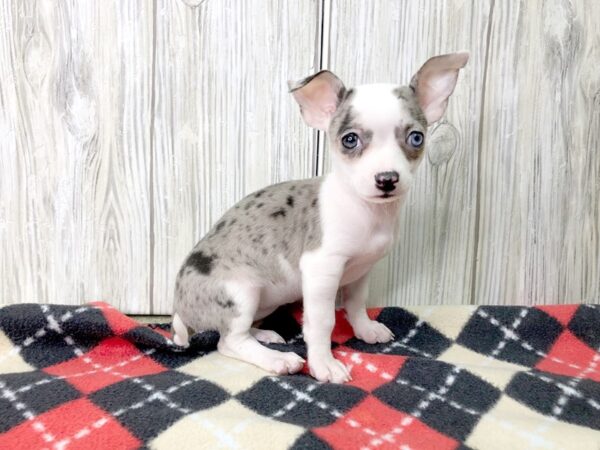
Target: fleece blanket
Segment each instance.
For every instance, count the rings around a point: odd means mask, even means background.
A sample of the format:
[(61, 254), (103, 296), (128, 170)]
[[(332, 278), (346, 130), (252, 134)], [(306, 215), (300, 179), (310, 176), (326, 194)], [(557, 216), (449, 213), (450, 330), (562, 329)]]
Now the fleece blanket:
[[(288, 376), (274, 376), (248, 364), (224, 357), (215, 352), (217, 333), (197, 334), (186, 352), (174, 346), (166, 329), (139, 324), (103, 302), (80, 307), (27, 304), (6, 307), (0, 311), (0, 449), (9, 449), (299, 449), (600, 449), (600, 307), (592, 305), (522, 307), (482, 306), (387, 308), (370, 310), (370, 316), (386, 324), (396, 336), (393, 343), (370, 345), (354, 338), (342, 312), (338, 313), (333, 338), (334, 355), (352, 368), (353, 381), (344, 385), (320, 384), (305, 373)], [(301, 310), (285, 309), (266, 319), (262, 327), (277, 330), (288, 342), (271, 347), (307, 354), (301, 333)]]

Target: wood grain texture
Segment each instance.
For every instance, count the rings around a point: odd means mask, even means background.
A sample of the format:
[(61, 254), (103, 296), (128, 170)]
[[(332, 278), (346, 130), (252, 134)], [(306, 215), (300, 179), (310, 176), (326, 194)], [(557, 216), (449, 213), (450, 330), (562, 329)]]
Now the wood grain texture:
[(0, 48), (0, 99), (1, 103), (0, 202), (0, 303), (45, 302), (76, 304), (94, 299), (106, 299), (126, 311), (145, 310), (149, 290), (150, 233), (149, 222), (149, 155), (153, 11), (149, 2), (91, 1), (56, 2), (40, 1), (2, 1)]
[(435, 54), (460, 50), (471, 51), (470, 63), (461, 75), (444, 120), (430, 129), (428, 154), (401, 214), (401, 234), (394, 252), (377, 266), (373, 279), (371, 305), (480, 303), (496, 304), (600, 301), (600, 10), (594, 0), (470, 1), (462, 0), (304, 0), (300, 1), (222, 0), (90, 1), (0, 0), (0, 305), (23, 302), (80, 303), (96, 299), (106, 300), (130, 314), (170, 314), (174, 277), (187, 252), (229, 206), (249, 192), (277, 181), (308, 177), (327, 170), (327, 151), (321, 136), (306, 127), (286, 90), (286, 81), (329, 67), (349, 84), (389, 81), (405, 84), (424, 61)]
[(170, 313), (175, 276), (188, 252), (225, 210), (245, 195), (266, 185), (285, 180), (310, 177), (314, 174), (315, 152), (314, 133), (302, 123), (297, 106), (287, 92), (287, 80), (303, 77), (317, 70), (316, 57), (318, 1), (209, 1), (192, 8), (187, 1), (158, 1), (157, 9), (154, 129), (154, 171), (153, 224), (154, 246), (153, 303), (150, 313)]
[(479, 180), (480, 190), (477, 260), (477, 274), (475, 282), (475, 300), (490, 303), (561, 303), (600, 300), (600, 71), (598, 65), (600, 58), (600, 9), (595, 1), (548, 0), (521, 2), (495, 2), (485, 86)]
[(348, 85), (376, 82), (408, 83), (413, 74), (430, 56), (467, 49), (471, 54), (469, 65), (461, 72), (456, 90), (451, 98), (445, 118), (429, 131), (428, 155), (419, 167), (415, 183), (401, 212), (399, 241), (390, 256), (378, 265), (372, 276), (370, 302), (374, 305), (469, 303), (472, 280), (475, 234), (477, 174), (481, 104), (490, 6), (489, 1), (473, 2), (438, 1), (418, 2), (339, 0), (332, 4), (330, 66)]

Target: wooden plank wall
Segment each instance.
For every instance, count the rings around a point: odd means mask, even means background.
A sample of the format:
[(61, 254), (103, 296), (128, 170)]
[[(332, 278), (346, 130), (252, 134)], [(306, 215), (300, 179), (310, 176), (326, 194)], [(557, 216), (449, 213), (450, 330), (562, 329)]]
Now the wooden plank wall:
[(0, 15), (0, 115), (0, 233), (0, 298), (2, 303), (27, 302), (79, 303), (91, 299), (109, 299), (115, 306), (132, 311), (145, 310), (151, 288), (149, 274), (152, 253), (151, 224), (152, 192), (150, 183), (152, 102), (153, 10), (150, 2), (92, 1), (7, 1), (2, 1)]
[(327, 170), (327, 149), (315, 133), (304, 126), (284, 82), (328, 67), (350, 84), (379, 81), (406, 83), (422, 62), (433, 54), (464, 49), (471, 51), (471, 61), (461, 77), (445, 119), (430, 130), (428, 153), (401, 216), (402, 232), (396, 250), (375, 269), (372, 305), (484, 303), (495, 304), (600, 301), (600, 9), (593, 0), (478, 1), (318, 0), (287, 1), (209, 0), (104, 1), (0, 0), (0, 305), (27, 301), (77, 304), (101, 298), (130, 313), (169, 313), (174, 277), (185, 254), (227, 207), (254, 189), (277, 181), (311, 176)]

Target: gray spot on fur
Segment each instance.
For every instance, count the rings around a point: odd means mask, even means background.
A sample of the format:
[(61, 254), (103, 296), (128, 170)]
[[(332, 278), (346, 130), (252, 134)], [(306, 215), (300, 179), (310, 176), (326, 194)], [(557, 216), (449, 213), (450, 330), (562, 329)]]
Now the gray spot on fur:
[[(360, 157), (367, 148), (371, 140), (373, 135), (372, 131), (364, 129), (357, 121), (356, 114), (352, 106), (352, 99), (354, 95), (354, 89), (350, 89), (342, 102), (336, 111), (328, 131), (335, 146), (343, 155), (352, 158)], [(342, 145), (341, 139), (351, 130), (356, 133), (362, 144), (350, 150)]]
[(341, 135), (347, 130), (351, 128), (355, 117), (354, 116), (353, 111), (351, 106), (349, 106), (346, 110), (344, 115), (343, 115), (338, 127), (338, 130), (336, 134), (339, 136)]
[(341, 104), (352, 99), (355, 93), (354, 88), (348, 88), (350, 89), (345, 89), (342, 91), (342, 95), (339, 96), (339, 104)]
[(281, 217), (285, 217), (286, 215), (286, 211), (283, 209), (279, 209), (270, 214), (270, 216), (274, 218)]
[(286, 204), (291, 208), (295, 207), (294, 206), (294, 197), (290, 195), (291, 196), (288, 196), (286, 200)]
[(233, 301), (229, 298), (228, 298), (224, 300), (218, 297), (215, 297), (215, 301), (216, 303), (224, 308), (233, 308), (235, 305)]
[(403, 102), (413, 119), (419, 123), (425, 128), (427, 128), (427, 121), (424, 114), (417, 101), (417, 97), (413, 89), (409, 88), (411, 87), (404, 86), (393, 89), (393, 93), (399, 100)]
[(216, 257), (215, 255), (204, 254), (201, 250), (200, 252), (191, 253), (187, 260), (185, 265), (191, 267), (195, 269), (199, 272), (204, 275), (209, 275), (213, 267)]
[(224, 226), (225, 226), (226, 222), (225, 220), (221, 220), (215, 227), (214, 232), (214, 234), (216, 234), (220, 232)]

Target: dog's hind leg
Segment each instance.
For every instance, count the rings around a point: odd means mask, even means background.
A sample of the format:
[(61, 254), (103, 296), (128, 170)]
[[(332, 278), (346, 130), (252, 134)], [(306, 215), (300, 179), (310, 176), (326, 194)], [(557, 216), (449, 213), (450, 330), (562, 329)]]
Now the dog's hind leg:
[(275, 331), (256, 328), (250, 328), (250, 334), (260, 342), (268, 344), (273, 343), (278, 343), (285, 344), (285, 340), (277, 333)]
[(231, 292), (238, 314), (230, 319), (227, 329), (222, 331), (218, 346), (219, 353), (250, 363), (268, 371), (278, 374), (288, 374), (295, 373), (301, 370), (305, 361), (298, 355), (292, 352), (282, 352), (270, 349), (260, 344), (255, 336), (251, 335), (251, 328), (260, 299), (260, 288), (255, 286), (236, 283), (235, 288)]

